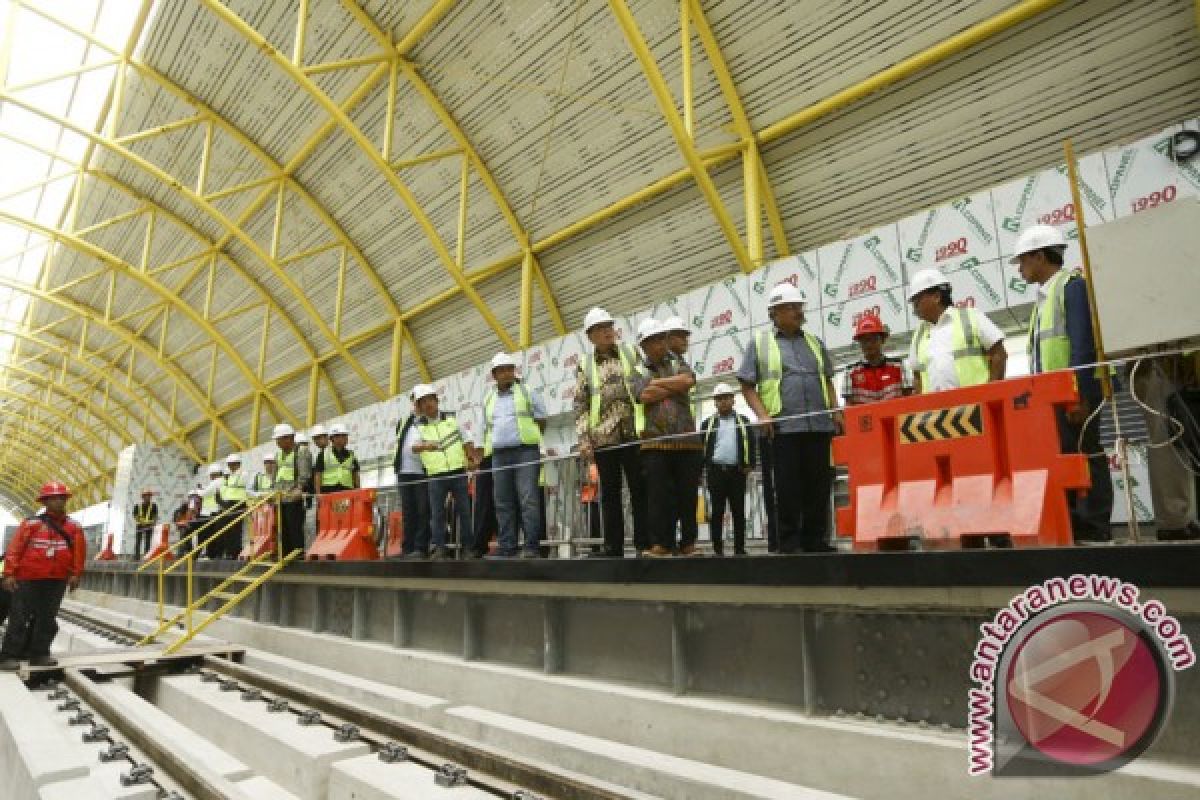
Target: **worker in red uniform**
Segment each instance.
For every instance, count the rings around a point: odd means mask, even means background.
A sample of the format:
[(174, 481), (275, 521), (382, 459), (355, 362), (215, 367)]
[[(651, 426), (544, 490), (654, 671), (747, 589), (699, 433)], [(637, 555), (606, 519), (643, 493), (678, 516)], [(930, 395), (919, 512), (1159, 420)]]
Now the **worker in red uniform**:
[(0, 670), (13, 671), (19, 668), (19, 660), (28, 657), (32, 666), (53, 666), (58, 662), (49, 655), (51, 644), (58, 630), (56, 619), (66, 589), (78, 587), (85, 566), (86, 546), (82, 528), (65, 514), (66, 503), (71, 494), (66, 485), (59, 482), (50, 482), (43, 485), (37, 498), (45, 507), (43, 513), (22, 522), (7, 548), (3, 572), (3, 586), (13, 593), (13, 607), (3, 644), (0, 648)]
[(897, 398), (908, 394), (905, 385), (903, 366), (901, 360), (885, 357), (883, 347), (889, 334), (887, 328), (877, 316), (867, 314), (863, 316), (856, 325), (854, 340), (859, 343), (864, 359), (852, 365), (847, 372), (843, 394), (847, 405), (859, 405)]

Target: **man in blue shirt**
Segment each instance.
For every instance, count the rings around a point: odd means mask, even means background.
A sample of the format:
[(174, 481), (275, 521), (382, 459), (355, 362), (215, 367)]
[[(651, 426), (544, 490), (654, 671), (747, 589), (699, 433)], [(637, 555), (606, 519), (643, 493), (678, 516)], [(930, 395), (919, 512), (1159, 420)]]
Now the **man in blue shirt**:
[(497, 385), (486, 394), (483, 405), (483, 456), (491, 458), (494, 498), (498, 528), (498, 556), (505, 557), (517, 556), (518, 540), (518, 523), (524, 534), (523, 558), (539, 558), (539, 541), (542, 525), (539, 478), (542, 435), (546, 425), (547, 414), (541, 396), (516, 379), (516, 361), (508, 353), (497, 353), (491, 363), (491, 373)]
[(1086, 284), (1080, 272), (1063, 270), (1066, 241), (1059, 229), (1039, 224), (1023, 231), (1018, 238), (1011, 263), (1016, 264), (1024, 281), (1038, 284), (1038, 298), (1030, 319), (1028, 346), (1031, 373), (1036, 374), (1070, 368), (1074, 369), (1080, 400), (1075, 407), (1057, 411), (1061, 450), (1065, 453), (1085, 453), (1088, 457), (1091, 486), (1086, 495), (1073, 491), (1068, 493), (1074, 541), (1091, 543), (1110, 542), (1113, 489), (1106, 455), (1098, 440), (1099, 420), (1086, 424), (1090, 413), (1102, 404), (1103, 398), (1095, 367), (1096, 353)]

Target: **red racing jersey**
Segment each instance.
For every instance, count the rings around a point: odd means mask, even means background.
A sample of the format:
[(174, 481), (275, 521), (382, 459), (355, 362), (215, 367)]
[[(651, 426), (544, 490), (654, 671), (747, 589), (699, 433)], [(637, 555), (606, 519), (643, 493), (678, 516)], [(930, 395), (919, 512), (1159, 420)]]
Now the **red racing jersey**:
[(852, 365), (847, 372), (844, 395), (847, 405), (859, 405), (903, 397), (904, 387), (904, 371), (900, 360), (886, 357), (881, 364), (871, 365), (864, 361)]

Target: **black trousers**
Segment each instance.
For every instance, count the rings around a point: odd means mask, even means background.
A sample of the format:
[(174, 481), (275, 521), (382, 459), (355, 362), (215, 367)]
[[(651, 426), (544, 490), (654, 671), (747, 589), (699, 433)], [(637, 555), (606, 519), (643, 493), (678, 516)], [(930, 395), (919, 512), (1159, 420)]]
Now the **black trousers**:
[[(698, 534), (696, 518), (696, 493), (702, 465), (702, 454), (698, 451), (642, 449), (641, 456), (647, 491), (656, 499), (650, 508), (651, 544), (671, 549), (694, 545)], [(677, 546), (675, 533), (677, 519), (680, 527), (680, 540)]]
[(633, 518), (633, 540), (635, 549), (639, 552), (650, 547), (646, 492), (638, 446), (627, 446), (621, 447), (600, 448), (593, 453), (599, 475), (605, 546), (605, 554), (614, 557), (623, 557), (625, 537), (621, 479), (623, 475), (630, 492)]
[(710, 531), (714, 553), (723, 554), (723, 525), (726, 506), (730, 509), (733, 520), (734, 554), (745, 554), (745, 502), (746, 476), (740, 467), (715, 464), (709, 463), (706, 469), (707, 483), (711, 504)]
[[(1099, 441), (1099, 420), (1094, 418), (1083, 433), (1082, 452), (1088, 454), (1098, 454), (1087, 457), (1091, 487), (1086, 493), (1074, 490), (1068, 491), (1068, 505), (1075, 539), (1111, 540), (1111, 521), (1114, 499), (1113, 486), (1108, 467), (1108, 462)], [(1080, 427), (1068, 422), (1064, 411), (1060, 408), (1056, 411), (1060, 438), (1060, 446), (1063, 453), (1080, 453)]]
[(430, 535), (430, 515), (428, 486), (425, 482), (425, 475), (418, 473), (402, 473), (397, 476), (397, 484), (399, 492), (403, 517), (403, 531), (402, 554), (409, 555), (416, 551), (418, 543), (422, 543), (422, 553), (427, 552)]
[(230, 560), (237, 559), (242, 548), (244, 517), (238, 518), (246, 511), (245, 503), (238, 502), (223, 509), (214, 517), (205, 535), (212, 536), (220, 532), (207, 546), (206, 555), (211, 559), (223, 559)]
[(776, 433), (772, 445), (773, 474), (778, 517), (780, 553), (793, 553), (801, 551), (818, 552), (828, 549), (831, 499), (834, 475), (834, 470), (830, 462), (832, 433)]
[(135, 532), (135, 545), (134, 556), (135, 560), (140, 560), (149, 550), (152, 543), (153, 537), (154, 526), (137, 526)]
[(11, 609), (12, 601), (12, 594), (0, 586), (0, 626), (7, 620)]
[(303, 500), (281, 502), (279, 506), (280, 520), (280, 535), (283, 551), (280, 557), (285, 556), (297, 549), (303, 550), (305, 542), (304, 530), (305, 514), (305, 505)]
[(773, 447), (772, 440), (764, 436), (759, 437), (759, 449), (761, 460), (762, 489), (766, 522), (766, 532), (768, 549), (769, 553), (779, 553), (779, 517), (776, 502), (774, 471)]
[(21, 581), (13, 597), (12, 610), (3, 644), (0, 648), (0, 656), (17, 659), (45, 656), (49, 654), (51, 645), (58, 631), (56, 619), (67, 585), (66, 580), (45, 579)]
[(490, 541), (498, 534), (498, 520), (496, 514), (491, 455), (483, 458), (475, 475), (474, 502), (472, 526), (473, 530), (473, 544), (470, 552), (478, 557), (488, 553)]

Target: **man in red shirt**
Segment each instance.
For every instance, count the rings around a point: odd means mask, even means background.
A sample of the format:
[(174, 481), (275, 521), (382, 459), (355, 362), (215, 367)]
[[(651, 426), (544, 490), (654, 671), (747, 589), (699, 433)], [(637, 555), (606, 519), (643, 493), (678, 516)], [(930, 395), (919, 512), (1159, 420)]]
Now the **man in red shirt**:
[(860, 345), (864, 359), (851, 366), (846, 374), (844, 394), (847, 405), (859, 405), (897, 398), (907, 394), (904, 383), (904, 373), (901, 360), (884, 357), (883, 346), (888, 336), (888, 329), (876, 315), (865, 315), (857, 323), (854, 338)]
[(53, 666), (58, 662), (49, 655), (51, 644), (58, 630), (56, 617), (66, 589), (78, 587), (86, 560), (86, 544), (81, 526), (66, 515), (65, 510), (70, 491), (62, 482), (50, 482), (43, 485), (37, 499), (46, 506), (43, 513), (22, 522), (7, 549), (3, 571), (3, 587), (14, 593), (12, 613), (0, 653), (0, 670), (11, 671), (18, 669), (20, 659), (28, 657), (32, 666)]

